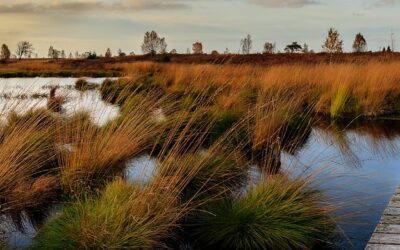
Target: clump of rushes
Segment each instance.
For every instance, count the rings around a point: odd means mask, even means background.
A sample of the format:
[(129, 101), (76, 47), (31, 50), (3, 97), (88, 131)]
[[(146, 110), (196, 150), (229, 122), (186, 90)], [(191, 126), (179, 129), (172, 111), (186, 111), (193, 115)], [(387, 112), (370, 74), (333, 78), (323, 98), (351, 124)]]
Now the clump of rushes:
[(344, 113), (346, 109), (346, 104), (348, 103), (349, 99), (351, 96), (351, 94), (348, 87), (346, 86), (339, 86), (336, 92), (332, 97), (332, 99), (330, 109), (330, 114), (332, 118), (338, 118), (344, 115)]
[(211, 109), (210, 113), (210, 117), (214, 120), (210, 129), (208, 133), (207, 139), (205, 142), (208, 146), (211, 145), (231, 130), (241, 122), (244, 116), (243, 112), (239, 112), (231, 109)]
[(272, 249), (310, 249), (324, 242), (326, 238), (334, 228), (333, 220), (329, 215), (331, 208), (324, 203), (320, 192), (310, 187), (308, 182), (302, 179), (291, 180), (284, 176), (278, 175), (269, 177), (256, 187), (251, 188), (245, 195), (217, 201), (206, 206), (204, 211), (191, 218), (190, 222), (192, 237), (195, 241), (194, 245), (200, 249), (239, 249), (243, 250)]
[[(162, 173), (154, 177), (152, 181), (143, 186), (127, 183), (118, 179), (105, 186), (104, 191), (86, 193), (86, 195), (78, 197), (71, 205), (65, 207), (57, 217), (49, 221), (39, 232), (34, 249), (41, 249), (45, 248), (56, 249), (153, 249), (166, 247), (165, 240), (173, 238), (173, 232), (180, 220), (190, 208), (188, 202), (182, 201), (182, 195), (183, 191), (199, 172), (204, 163), (198, 163), (191, 165), (191, 161), (181, 161), (186, 167), (177, 168), (174, 159), (178, 159), (180, 155), (191, 152), (188, 148), (199, 150), (203, 136), (198, 137), (195, 141), (187, 140), (186, 134), (190, 133), (190, 121), (182, 131), (171, 130), (170, 134), (179, 133), (175, 141), (165, 141), (165, 148), (171, 150), (162, 150), (159, 157), (162, 167)], [(67, 178), (69, 184), (82, 183), (89, 184), (99, 180), (99, 178), (93, 178), (92, 172), (103, 171), (109, 171), (104, 167), (113, 167), (113, 163), (108, 161), (98, 163), (89, 161), (88, 164), (81, 164), (80, 170), (90, 172), (83, 175), (79, 179)], [(83, 150), (83, 152), (89, 151), (97, 161), (108, 158), (93, 148)], [(111, 142), (111, 145), (115, 148), (112, 152), (114, 156), (120, 158), (121, 154), (125, 152), (122, 148)], [(119, 129), (109, 124), (106, 128), (111, 130), (114, 135)], [(96, 148), (102, 148), (102, 141), (95, 141)], [(84, 169), (91, 166), (101, 167), (97, 169)], [(144, 117), (136, 117), (136, 119), (143, 121)], [(110, 138), (105, 138), (105, 142), (110, 143)], [(62, 179), (66, 173), (61, 170)], [(187, 147), (190, 143), (194, 147)], [(85, 185), (79, 184), (87, 190)], [(174, 145), (167, 145), (171, 142)], [(143, 133), (143, 127), (140, 131)]]
[(23, 115), (11, 114), (7, 123), (0, 132), (0, 215), (8, 215), (12, 217), (17, 224), (21, 221), (22, 211), (27, 213), (42, 209), (53, 198), (58, 186), (54, 173), (54, 169), (57, 164), (57, 158), (58, 152), (55, 142), (56, 129), (52, 126), (55, 123), (50, 115), (44, 111), (33, 111)]
[(32, 249), (155, 249), (164, 247), (161, 239), (167, 237), (184, 209), (177, 205), (176, 193), (165, 184), (164, 189), (158, 184), (152, 184), (144, 188), (118, 180), (109, 184), (97, 198), (85, 198), (63, 208), (59, 215), (49, 221), (40, 231), (36, 238), (36, 242)]
[(312, 130), (312, 119), (309, 111), (305, 111), (300, 113), (293, 113), (283, 128), (280, 136), (281, 140), (281, 148), (287, 152), (294, 155), (297, 151), (303, 147), (308, 140), (311, 134)]
[(75, 89), (81, 91), (92, 90), (97, 88), (97, 86), (98, 85), (89, 83), (86, 79), (82, 78), (78, 79), (75, 83)]
[(102, 99), (113, 104), (117, 104), (122, 105), (129, 98), (134, 94), (139, 94), (139, 93), (156, 95), (159, 96), (165, 93), (163, 86), (158, 82), (161, 80), (154, 76), (147, 74), (142, 74), (135, 77), (127, 78), (122, 78), (115, 80), (108, 79), (103, 82), (100, 88)]
[(222, 149), (220, 145), (216, 144), (206, 151), (193, 153), (166, 159), (160, 164), (160, 175), (165, 177), (176, 176), (178, 172), (182, 179), (187, 176), (191, 176), (191, 178), (186, 178), (187, 182), (182, 189), (182, 201), (196, 200), (196, 202), (218, 199), (223, 195), (236, 191), (243, 187), (247, 181), (248, 165), (244, 160), (243, 156), (238, 150), (232, 149)]
[(75, 134), (76, 138), (71, 138), (69, 131), (74, 124), (68, 125), (63, 128), (66, 132), (60, 134), (61, 145), (71, 143), (71, 150), (66, 150), (62, 151), (60, 162), (61, 180), (61, 184), (65, 193), (78, 195), (86, 190), (90, 191), (102, 186), (125, 168), (126, 162), (136, 156), (142, 153), (149, 147), (148, 143), (150, 138), (158, 132), (158, 128), (155, 124), (151, 112), (157, 108), (158, 104), (147, 99), (142, 99), (133, 106), (130, 110), (126, 110), (121, 117), (110, 122), (105, 126), (101, 128), (94, 127), (89, 124), (81, 127), (77, 134)]

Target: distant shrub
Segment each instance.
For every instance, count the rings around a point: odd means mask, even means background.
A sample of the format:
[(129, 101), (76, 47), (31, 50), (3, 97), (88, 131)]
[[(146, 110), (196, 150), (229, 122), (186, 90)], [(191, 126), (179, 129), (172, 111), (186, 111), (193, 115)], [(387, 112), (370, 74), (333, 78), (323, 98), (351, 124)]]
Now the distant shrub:
[(171, 61), (171, 56), (167, 53), (161, 53), (163, 54), (156, 55), (155, 61), (158, 62), (163, 63), (167, 63)]
[(96, 59), (97, 57), (97, 56), (96, 52), (88, 52), (87, 55), (87, 59)]
[(216, 56), (214, 55), (219, 55), (219, 52), (215, 50), (214, 49), (211, 53), (211, 55)]

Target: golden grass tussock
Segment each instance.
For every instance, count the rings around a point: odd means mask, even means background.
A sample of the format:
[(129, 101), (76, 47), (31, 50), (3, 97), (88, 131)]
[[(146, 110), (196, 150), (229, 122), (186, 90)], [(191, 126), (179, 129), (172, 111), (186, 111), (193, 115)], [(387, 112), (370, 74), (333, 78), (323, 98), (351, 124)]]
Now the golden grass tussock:
[[(133, 77), (145, 74), (156, 76), (159, 84), (167, 87), (167, 91), (173, 91), (188, 89), (196, 90), (213, 89), (224, 89), (216, 98), (217, 102), (224, 107), (232, 107), (250, 89), (259, 90), (265, 93), (272, 94), (282, 100), (291, 100), (289, 102), (310, 103), (315, 105), (314, 112), (335, 117), (350, 115), (362, 115), (373, 116), (399, 112), (399, 105), (396, 101), (400, 95), (399, 79), (400, 75), (396, 69), (400, 64), (396, 62), (388, 63), (370, 62), (363, 64), (315, 64), (309, 65), (303, 64), (277, 65), (269, 67), (244, 65), (196, 65), (174, 64), (163, 64), (136, 62), (138, 63), (125, 63), (112, 66), (122, 68), (126, 76)], [(243, 108), (243, 104), (235, 106)]]
[(127, 161), (143, 153), (151, 147), (149, 144), (150, 139), (158, 133), (160, 128), (155, 121), (154, 115), (153, 117), (150, 112), (158, 107), (158, 102), (154, 103), (145, 98), (139, 100), (118, 118), (101, 127), (94, 126), (83, 117), (74, 122), (65, 124), (59, 135), (59, 140), (62, 145), (69, 145), (69, 150), (63, 150), (60, 156), (60, 163), (61, 182), (64, 191), (73, 194), (80, 194), (82, 190), (93, 189), (100, 187), (108, 180), (121, 173), (124, 168)]
[(55, 136), (54, 123), (50, 114), (44, 111), (34, 111), (22, 116), (11, 114), (8, 121), (7, 125), (2, 127), (0, 139), (0, 201), (2, 205), (0, 209), (0, 213), (18, 214), (25, 209), (32, 208), (38, 208), (52, 197), (59, 184), (49, 175), (55, 171), (57, 155), (57, 150), (55, 144)]

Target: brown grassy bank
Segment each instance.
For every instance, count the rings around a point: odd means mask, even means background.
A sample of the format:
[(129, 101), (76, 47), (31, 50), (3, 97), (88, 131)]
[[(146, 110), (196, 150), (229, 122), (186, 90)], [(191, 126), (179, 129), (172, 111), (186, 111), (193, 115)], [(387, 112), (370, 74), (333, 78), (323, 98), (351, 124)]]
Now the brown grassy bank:
[[(325, 53), (293, 54), (288, 53), (276, 54), (257, 54), (245, 55), (233, 54), (207, 55), (209, 54), (195, 55), (177, 54), (169, 55), (165, 58), (168, 62), (180, 64), (197, 64), (240, 65), (245, 64), (262, 66), (291, 65), (303, 64), (307, 65), (326, 64), (357, 64), (380, 63), (391, 63), (400, 62), (400, 53), (369, 52), (371, 53), (342, 53), (331, 56)], [(123, 63), (148, 62), (155, 62), (161, 59), (158, 57), (153, 57), (146, 55), (140, 55), (138, 56), (131, 56), (107, 58), (87, 59), (60, 59), (56, 60), (44, 59), (36, 59), (14, 60), (0, 64), (0, 77), (48, 76), (117, 76), (125, 73), (114, 66)], [(116, 70), (110, 70), (111, 67)]]
[(318, 114), (329, 115), (333, 117), (384, 116), (400, 114), (400, 72), (397, 70), (400, 66), (398, 62), (385, 63), (379, 62), (371, 62), (363, 64), (312, 64), (277, 65), (270, 67), (247, 65), (198, 65), (176, 64), (160, 64), (148, 62), (139, 63), (120, 63), (109, 66), (112, 70), (121, 71), (131, 79), (128, 84), (156, 86), (168, 94), (209, 91), (213, 104), (223, 109), (246, 110), (250, 102), (257, 102), (262, 105), (269, 103), (276, 105), (280, 103), (284, 106), (290, 103), (297, 108), (305, 107), (312, 107), (312, 112)]

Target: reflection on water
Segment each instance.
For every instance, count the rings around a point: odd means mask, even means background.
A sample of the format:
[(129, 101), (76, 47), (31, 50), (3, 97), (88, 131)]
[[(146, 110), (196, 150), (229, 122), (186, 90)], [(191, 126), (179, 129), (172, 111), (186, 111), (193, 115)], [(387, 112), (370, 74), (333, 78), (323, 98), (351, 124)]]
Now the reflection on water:
[[(84, 110), (90, 114), (92, 121), (100, 125), (104, 124), (109, 120), (115, 118), (118, 114), (119, 110), (116, 106), (108, 104), (101, 100), (101, 96), (97, 90), (81, 92), (73, 88), (78, 78), (16, 78), (0, 79), (0, 109), (1, 119), (4, 120), (8, 113), (13, 110), (19, 113), (22, 113), (32, 108), (41, 108), (46, 107), (49, 94), (51, 87), (57, 87), (57, 95), (65, 98), (66, 102), (63, 106), (63, 113), (68, 116)], [(89, 83), (100, 84), (106, 79), (104, 78), (85, 78)]]
[(148, 155), (145, 155), (134, 159), (127, 163), (127, 168), (125, 172), (125, 176), (127, 180), (131, 182), (145, 184), (149, 183), (154, 176), (155, 176), (157, 169), (157, 159)]
[(32, 241), (32, 238), (36, 235), (36, 231), (32, 225), (26, 220), (22, 223), (23, 228), (23, 232), (21, 232), (21, 230), (16, 228), (14, 224), (12, 223), (6, 218), (0, 216), (0, 221), (1, 219), (2, 223), (0, 223), (0, 236), (2, 232), (4, 232), (4, 236), (7, 240), (7, 243), (9, 247), (17, 249), (24, 248), (30, 245)]
[[(307, 138), (301, 138), (301, 148), (296, 148), (295, 153), (291, 151), (282, 153), (282, 167), (294, 175), (300, 175), (313, 176), (315, 184), (325, 192), (329, 201), (338, 208), (336, 214), (339, 220), (339, 226), (346, 238), (342, 237), (334, 239), (335, 249), (364, 249), (389, 201), (395, 192), (396, 188), (400, 183), (400, 155), (398, 154), (400, 146), (400, 121), (387, 121), (378, 120), (374, 121), (367, 121), (344, 125), (321, 123), (314, 124)], [(151, 179), (157, 169), (157, 163), (155, 159), (148, 156), (143, 156), (130, 162), (127, 171), (128, 180), (145, 183)], [(251, 169), (249, 176), (251, 183), (256, 183), (262, 178), (258, 167), (254, 165)]]
[(389, 121), (375, 120), (377, 121), (360, 122), (344, 125), (321, 123), (315, 125), (307, 142), (295, 156), (283, 154), (283, 166), (295, 174), (314, 173), (316, 185), (325, 190), (329, 200), (338, 208), (337, 215), (339, 219), (341, 229), (349, 240), (339, 240), (337, 248), (350, 249), (364, 249), (390, 199), (395, 192), (396, 188), (400, 183), (400, 157), (399, 153), (400, 141), (400, 121)]

